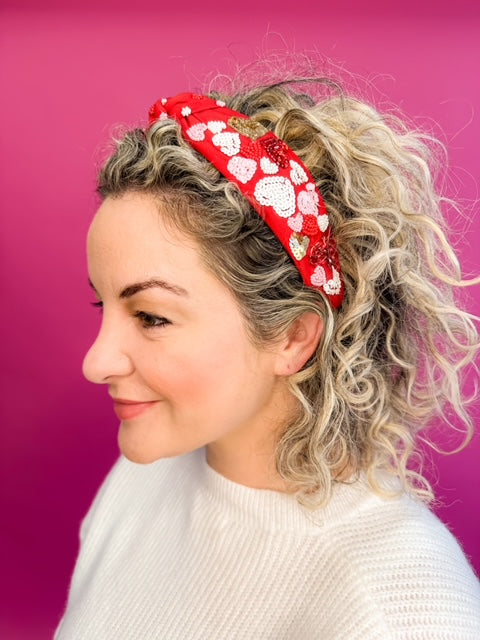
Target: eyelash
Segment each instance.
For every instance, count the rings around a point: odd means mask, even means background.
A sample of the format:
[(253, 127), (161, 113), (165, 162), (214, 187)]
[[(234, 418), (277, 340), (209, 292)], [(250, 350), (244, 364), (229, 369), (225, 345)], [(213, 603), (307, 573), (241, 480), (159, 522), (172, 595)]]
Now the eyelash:
[(166, 318), (153, 315), (147, 313), (142, 311), (134, 313), (134, 317), (138, 318), (141, 322), (142, 326), (146, 329), (153, 329), (163, 327), (171, 323)]
[[(169, 320), (163, 317), (153, 315), (142, 311), (139, 311), (133, 314), (135, 318), (139, 318), (144, 329), (151, 329), (160, 328), (172, 323)], [(103, 303), (100, 301), (90, 303), (95, 307), (99, 309), (101, 313), (103, 309)]]

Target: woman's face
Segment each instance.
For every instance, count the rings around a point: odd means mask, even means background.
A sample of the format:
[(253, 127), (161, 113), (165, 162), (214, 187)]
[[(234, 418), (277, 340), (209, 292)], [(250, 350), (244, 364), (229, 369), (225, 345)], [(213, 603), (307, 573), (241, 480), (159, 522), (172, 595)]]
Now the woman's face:
[(194, 241), (164, 225), (158, 204), (148, 195), (128, 194), (120, 198), (104, 200), (92, 224), (88, 236), (88, 263), (91, 282), (104, 309), (99, 335), (84, 359), (84, 375), (93, 382), (107, 385), (120, 421), (119, 444), (124, 455), (133, 461), (144, 463), (187, 452), (213, 442), (239, 443), (277, 429), (285, 418), (286, 404), (284, 379), (276, 375), (277, 356), (274, 349), (262, 350), (252, 345), (237, 305), (231, 293), (202, 263)]

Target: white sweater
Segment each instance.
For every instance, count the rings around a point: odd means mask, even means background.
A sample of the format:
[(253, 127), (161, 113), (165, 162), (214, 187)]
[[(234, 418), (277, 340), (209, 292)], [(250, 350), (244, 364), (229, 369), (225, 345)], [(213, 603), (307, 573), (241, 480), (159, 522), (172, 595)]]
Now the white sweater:
[(121, 457), (105, 481), (81, 527), (81, 548), (72, 581), (67, 609), (54, 638), (58, 640), (376, 640), (480, 640), (480, 586), (454, 537), (427, 508), (407, 496), (385, 501), (370, 492), (364, 482), (337, 486), (328, 508), (312, 513), (298, 505), (294, 497), (270, 491), (252, 489), (227, 480), (208, 466), (202, 450), (142, 467)]

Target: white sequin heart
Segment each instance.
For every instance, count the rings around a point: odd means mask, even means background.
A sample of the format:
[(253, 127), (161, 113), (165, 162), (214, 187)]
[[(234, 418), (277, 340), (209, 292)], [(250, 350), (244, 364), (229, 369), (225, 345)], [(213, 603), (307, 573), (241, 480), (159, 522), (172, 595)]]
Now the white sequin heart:
[(317, 218), (317, 222), (319, 227), (322, 232), (325, 232), (328, 227), (329, 223), (329, 219), (328, 215), (319, 215)]
[(297, 204), (300, 211), (305, 214), (317, 215), (318, 211), (319, 199), (317, 192), (313, 191), (308, 191), (302, 190), (298, 195), (297, 200)]
[(280, 176), (276, 177), (267, 177), (260, 180), (255, 186), (254, 195), (260, 205), (271, 206), (278, 215), (285, 218), (295, 214), (295, 193), (293, 185), (288, 178)]
[(240, 157), (233, 157), (228, 161), (227, 168), (234, 177), (240, 182), (244, 184), (251, 180), (257, 169), (257, 164), (255, 160), (247, 158)]
[(235, 156), (240, 150), (241, 143), (240, 138), (238, 133), (226, 132), (216, 133), (212, 138), (212, 142), (215, 146), (219, 147), (224, 154), (228, 156)]
[(279, 170), (279, 166), (268, 158), (263, 156), (260, 160), (260, 166), (264, 173), (269, 174), (276, 174)]
[(226, 124), (224, 122), (220, 121), (209, 121), (207, 125), (208, 129), (214, 134), (219, 133), (225, 129), (226, 128)]
[(207, 126), (203, 123), (198, 123), (193, 125), (186, 130), (187, 135), (194, 141), (203, 141), (205, 138), (205, 131), (207, 130)]
[(290, 160), (290, 164), (291, 168), (290, 176), (292, 181), (295, 185), (300, 185), (308, 181), (308, 177), (304, 169), (294, 160)]
[(320, 287), (325, 285), (327, 281), (325, 270), (322, 266), (317, 266), (311, 276), (311, 284), (317, 287)]
[(307, 236), (303, 236), (295, 232), (290, 238), (289, 244), (292, 252), (294, 256), (297, 260), (302, 260), (306, 255), (310, 240)]
[(299, 233), (302, 229), (303, 223), (304, 221), (302, 213), (298, 213), (293, 216), (289, 217), (287, 223), (290, 228), (294, 231)]
[(338, 295), (341, 290), (341, 281), (340, 276), (337, 270), (333, 267), (333, 278), (327, 281), (323, 286), (324, 291), (329, 295)]

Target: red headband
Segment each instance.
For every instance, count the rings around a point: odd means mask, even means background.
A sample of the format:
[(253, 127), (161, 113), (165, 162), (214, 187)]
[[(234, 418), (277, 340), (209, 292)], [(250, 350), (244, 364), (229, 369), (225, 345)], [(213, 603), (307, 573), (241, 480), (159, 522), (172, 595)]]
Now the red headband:
[(326, 294), (334, 308), (339, 308), (344, 296), (344, 290), (337, 251), (324, 201), (315, 184), (313, 177), (297, 155), (271, 131), (242, 114), (227, 108), (223, 102), (186, 92), (173, 98), (159, 100), (151, 108), (149, 114), (150, 126), (159, 120), (171, 117), (180, 124), (184, 137), (192, 147), (207, 159), (230, 181), (236, 185), (273, 231), (295, 263), (306, 285), (319, 290)]

